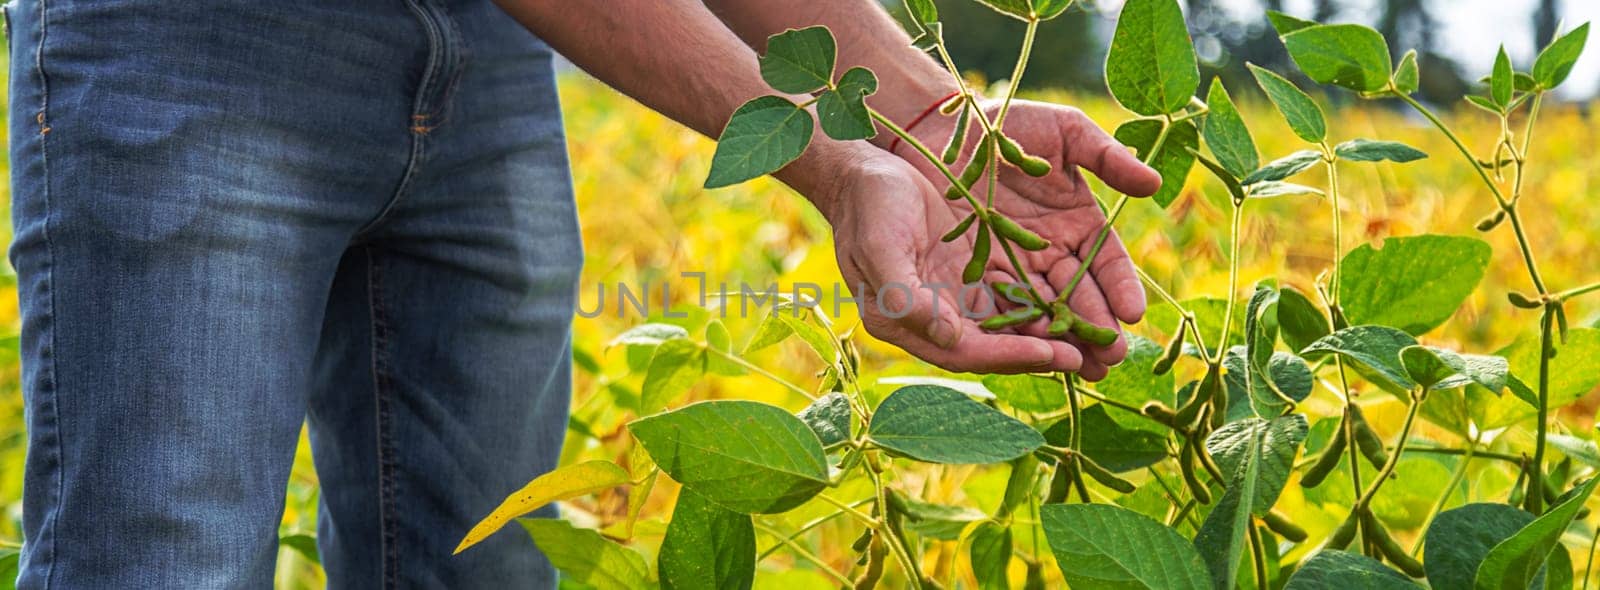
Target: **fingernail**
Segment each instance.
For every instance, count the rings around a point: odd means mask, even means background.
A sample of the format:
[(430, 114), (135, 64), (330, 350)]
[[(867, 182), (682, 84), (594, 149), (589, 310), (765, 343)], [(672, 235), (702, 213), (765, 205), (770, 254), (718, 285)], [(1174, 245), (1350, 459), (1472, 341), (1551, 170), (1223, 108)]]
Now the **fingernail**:
[(943, 318), (939, 318), (929, 324), (928, 336), (934, 343), (942, 348), (948, 349), (954, 346), (959, 335), (959, 331), (955, 325), (947, 319)]

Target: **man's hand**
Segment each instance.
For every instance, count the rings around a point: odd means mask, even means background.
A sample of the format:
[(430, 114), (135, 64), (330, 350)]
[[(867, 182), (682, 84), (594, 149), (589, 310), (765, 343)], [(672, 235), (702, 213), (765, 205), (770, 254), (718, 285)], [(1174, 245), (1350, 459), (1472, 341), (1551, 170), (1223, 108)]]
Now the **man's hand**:
[[(848, 281), (864, 281), (868, 292), (860, 294), (864, 325), (875, 335), (945, 369), (979, 372), (1076, 371), (1086, 379), (1097, 380), (1126, 355), (1125, 339), (1104, 347), (1046, 338), (1044, 320), (1008, 333), (986, 333), (976, 325), (983, 317), (963, 317), (962, 310), (984, 312), (988, 300), (972, 290), (960, 292), (961, 271), (971, 252), (973, 234), (949, 244), (938, 239), (970, 211), (968, 203), (943, 199), (946, 178), (910, 146), (902, 144), (896, 150), (902, 161), (866, 161), (843, 181), (834, 220), (840, 265)], [(1088, 169), (1117, 190), (1140, 197), (1159, 190), (1161, 178), (1075, 108), (1015, 100), (1005, 122), (1005, 131), (1029, 153), (1047, 159), (1054, 167), (1049, 175), (1036, 179), (1004, 164), (998, 179), (994, 207), (1052, 242), (1050, 249), (1034, 252), (1014, 249), (1034, 286), (1048, 299), (1070, 280), (1106, 220), (1078, 169)], [(1123, 246), (1113, 233), (1068, 301), (1080, 318), (1105, 327), (1140, 321), (1145, 308), (1144, 292)], [(935, 151), (942, 147), (953, 129), (953, 117), (927, 121), (915, 131)], [(984, 282), (1018, 282), (1015, 271), (1000, 249), (995, 247)], [(964, 158), (969, 157), (981, 132), (974, 123)], [(985, 199), (988, 178), (976, 183), (973, 194)]]

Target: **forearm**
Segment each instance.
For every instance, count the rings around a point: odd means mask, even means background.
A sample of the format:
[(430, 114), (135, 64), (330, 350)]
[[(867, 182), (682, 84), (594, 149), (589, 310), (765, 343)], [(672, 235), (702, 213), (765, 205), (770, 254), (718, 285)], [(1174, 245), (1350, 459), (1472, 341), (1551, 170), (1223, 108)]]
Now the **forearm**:
[[(716, 137), (733, 111), (741, 104), (762, 94), (774, 94), (760, 78), (755, 53), (697, 0), (612, 0), (604, 2), (553, 0), (496, 0), (500, 7), (567, 58), (597, 78), (655, 110), (707, 136)], [(832, 192), (827, 185), (858, 147), (825, 138), (819, 132), (804, 156), (774, 175), (828, 211), (832, 203), (816, 202)], [(810, 98), (790, 96), (797, 103)]]
[[(705, 4), (749, 45), (758, 51), (763, 50), (768, 36), (790, 29), (823, 24), (831, 30), (839, 46), (838, 72), (854, 66), (866, 66), (879, 78), (879, 91), (867, 99), (869, 104), (891, 120), (905, 125), (935, 101), (954, 92), (957, 86), (950, 74), (931, 58), (911, 46), (911, 39), (874, 0), (705, 0)], [(892, 140), (888, 133), (881, 133), (873, 142), (883, 145)]]

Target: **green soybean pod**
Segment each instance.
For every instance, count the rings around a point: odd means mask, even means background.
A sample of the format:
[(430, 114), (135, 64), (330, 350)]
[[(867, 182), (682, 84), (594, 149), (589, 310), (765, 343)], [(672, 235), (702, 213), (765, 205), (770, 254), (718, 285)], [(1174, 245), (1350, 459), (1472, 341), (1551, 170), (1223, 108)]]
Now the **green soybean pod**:
[(867, 560), (863, 571), (853, 582), (853, 589), (858, 590), (869, 590), (877, 587), (884, 573), (884, 562), (888, 552), (885, 542), (873, 535), (871, 545), (866, 553)]
[(998, 330), (1028, 323), (1042, 317), (1043, 313), (1042, 309), (1034, 307), (1021, 308), (988, 318), (979, 324), (983, 330)]
[(1507, 292), (1507, 300), (1513, 305), (1520, 308), (1529, 309), (1536, 309), (1542, 307), (1543, 304), (1520, 292), (1514, 291)]
[(1058, 302), (1054, 302), (1051, 306), (1053, 320), (1052, 320), (1047, 329), (1048, 336), (1056, 337), (1060, 337), (1064, 336), (1071, 331), (1074, 325), (1079, 321), (1074, 313), (1065, 304)]
[(1191, 427), (1197, 423), (1201, 408), (1205, 405), (1208, 397), (1201, 395), (1201, 389), (1199, 383), (1194, 383), (1191, 392), (1190, 398), (1179, 407), (1174, 418), (1174, 422), (1177, 427), (1186, 429)]
[(1044, 250), (1050, 246), (1050, 242), (1038, 234), (1025, 228), (998, 211), (990, 210), (988, 216), (997, 234), (1017, 244), (1025, 250), (1034, 251)]
[(1348, 546), (1354, 538), (1358, 530), (1358, 525), (1359, 519), (1357, 514), (1353, 513), (1331, 534), (1323, 548), (1325, 549), (1342, 550)]
[(1113, 473), (1086, 456), (1079, 454), (1075, 457), (1082, 471), (1101, 484), (1112, 489), (1124, 494), (1133, 493), (1137, 486)]
[(1504, 209), (1500, 209), (1480, 219), (1475, 226), (1478, 231), (1483, 232), (1489, 232), (1499, 225), (1505, 217)]
[(990, 228), (988, 224), (980, 222), (978, 228), (971, 258), (964, 268), (962, 276), (963, 284), (972, 284), (980, 281), (987, 265), (991, 250)]
[(1559, 341), (1562, 344), (1566, 344), (1568, 338), (1569, 328), (1567, 316), (1563, 305), (1558, 304), (1553, 306), (1553, 313), (1558, 327)]
[(1362, 527), (1366, 533), (1366, 538), (1371, 539), (1373, 543), (1386, 558), (1403, 572), (1414, 578), (1421, 578), (1426, 575), (1423, 566), (1395, 541), (1391, 535), (1370, 510), (1361, 510)]
[(1176, 416), (1176, 410), (1158, 401), (1149, 401), (1141, 409), (1142, 414), (1162, 424), (1175, 428), (1177, 427)]
[(1302, 528), (1294, 523), (1284, 516), (1275, 511), (1270, 511), (1261, 518), (1268, 528), (1290, 542), (1297, 543), (1305, 541), (1308, 537), (1308, 533)]
[(1014, 283), (1004, 282), (999, 282), (991, 285), (997, 293), (1012, 303), (1023, 304), (1027, 304), (1032, 302), (1032, 296), (1025, 287)]
[(1085, 341), (1098, 346), (1109, 346), (1117, 340), (1119, 332), (1114, 329), (1098, 326), (1086, 321), (1079, 320), (1074, 322), (1070, 329), (1072, 333)]
[(1182, 352), (1183, 337), (1189, 320), (1184, 319), (1167, 344), (1163, 356), (1157, 360), (1152, 369), (1152, 373), (1157, 376), (1164, 375), (1172, 369)]
[(942, 155), (942, 161), (948, 165), (956, 162), (964, 145), (970, 120), (970, 109), (962, 108), (959, 115), (952, 135)]
[(1212, 498), (1207, 487), (1200, 480), (1195, 472), (1194, 463), (1197, 459), (1192, 438), (1185, 440), (1180, 451), (1180, 456), (1178, 460), (1183, 479), (1197, 502), (1203, 504), (1209, 504)]
[(1041, 177), (1049, 173), (1051, 169), (1049, 162), (1041, 158), (1027, 154), (1023, 151), (1020, 145), (1010, 138), (1000, 133), (997, 139), (1002, 157), (1009, 163), (1017, 167), (1030, 176)]
[(951, 242), (965, 234), (976, 219), (976, 214), (974, 213), (969, 215), (941, 237), (941, 242)]
[(1358, 406), (1351, 405), (1347, 416), (1352, 422), (1352, 431), (1359, 450), (1374, 466), (1380, 468), (1388, 461), (1388, 456), (1382, 441), (1366, 420)]
[[(941, 115), (948, 116), (955, 113), (957, 108), (961, 108), (966, 106), (966, 95), (962, 94), (957, 95), (939, 106), (939, 111)], [(967, 110), (963, 108), (962, 111)]]
[(1342, 423), (1334, 434), (1328, 445), (1318, 459), (1302, 476), (1300, 483), (1303, 487), (1309, 488), (1318, 486), (1338, 465), (1347, 446), (1347, 441)]
[(948, 189), (945, 196), (950, 200), (959, 200), (963, 198), (962, 188), (969, 189), (981, 178), (983, 173), (992, 157), (993, 150), (991, 141), (980, 141), (971, 160), (957, 179), (960, 187), (952, 186)]

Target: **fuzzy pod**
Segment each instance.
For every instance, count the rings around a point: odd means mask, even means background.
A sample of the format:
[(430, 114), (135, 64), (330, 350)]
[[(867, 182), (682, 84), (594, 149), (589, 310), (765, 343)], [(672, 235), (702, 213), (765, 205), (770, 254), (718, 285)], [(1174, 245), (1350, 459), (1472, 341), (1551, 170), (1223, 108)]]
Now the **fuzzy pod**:
[(1324, 550), (1342, 550), (1347, 547), (1354, 539), (1359, 527), (1359, 518), (1357, 514), (1353, 513), (1329, 536), (1324, 546)]
[(959, 238), (964, 235), (976, 220), (976, 214), (974, 213), (967, 216), (955, 226), (941, 237), (941, 242), (951, 242)]
[(1348, 411), (1348, 419), (1352, 421), (1352, 432), (1359, 450), (1374, 467), (1381, 468), (1388, 460), (1388, 454), (1381, 439), (1366, 420), (1359, 407), (1352, 404)]
[(979, 324), (983, 330), (995, 331), (1028, 323), (1043, 316), (1043, 311), (1035, 306), (1026, 308), (1021, 308), (988, 318)]
[(1285, 516), (1274, 511), (1269, 511), (1262, 519), (1267, 528), (1287, 540), (1294, 543), (1304, 542), (1309, 536), (1305, 530), (1290, 520)]
[(1475, 226), (1478, 231), (1483, 232), (1489, 232), (1499, 225), (1505, 219), (1505, 214), (1504, 210), (1497, 210), (1494, 212), (1485, 216), (1476, 222)]
[(1304, 472), (1300, 481), (1302, 487), (1311, 488), (1320, 485), (1330, 473), (1334, 471), (1339, 463), (1348, 443), (1342, 423), (1316, 462)]
[(1152, 401), (1145, 404), (1141, 409), (1142, 414), (1162, 424), (1176, 428), (1176, 410), (1158, 401)]
[(990, 230), (988, 224), (979, 222), (975, 243), (973, 247), (972, 256), (964, 268), (962, 276), (963, 284), (973, 284), (980, 281), (987, 266), (991, 250)]
[(1152, 373), (1158, 376), (1167, 374), (1172, 369), (1182, 352), (1183, 338), (1187, 324), (1186, 318), (1174, 333), (1166, 346), (1163, 356), (1159, 358), (1152, 368)]
[(1003, 134), (999, 134), (997, 140), (1002, 157), (1009, 163), (1017, 167), (1030, 176), (1041, 177), (1049, 173), (1051, 169), (1049, 162), (1041, 158), (1027, 154), (1015, 141)]
[(1063, 337), (1072, 330), (1075, 324), (1079, 322), (1075, 314), (1064, 303), (1056, 302), (1051, 305), (1052, 315), (1053, 318), (1047, 329), (1047, 333), (1052, 337)]
[(1039, 251), (1050, 247), (1050, 242), (1035, 232), (1023, 227), (1008, 217), (998, 211), (990, 210), (988, 216), (996, 234), (1012, 242), (1029, 251)]
[(1543, 304), (1523, 293), (1516, 291), (1510, 291), (1506, 293), (1508, 301), (1514, 306), (1525, 309), (1539, 309)]
[(1083, 473), (1088, 475), (1100, 484), (1124, 494), (1134, 493), (1136, 486), (1130, 482), (1118, 476), (1086, 456), (1078, 454), (1075, 458)]
[(950, 200), (959, 200), (963, 198), (962, 188), (969, 189), (982, 177), (983, 173), (992, 157), (993, 150), (991, 141), (981, 141), (975, 151), (974, 155), (957, 179), (960, 187), (953, 186), (948, 189), (945, 196)]
[(858, 590), (869, 590), (877, 587), (884, 573), (884, 563), (888, 550), (884, 541), (873, 534), (870, 545), (865, 555), (867, 559), (864, 569), (853, 582), (853, 589)]
[(1196, 453), (1192, 439), (1186, 439), (1182, 446), (1178, 461), (1182, 475), (1186, 485), (1190, 490), (1196, 501), (1202, 504), (1210, 504), (1212, 499), (1209, 490), (1196, 474), (1196, 469), (1194, 464), (1197, 460)]
[(1385, 557), (1399, 569), (1406, 574), (1414, 578), (1421, 578), (1425, 576), (1424, 566), (1399, 545), (1387, 530), (1371, 511), (1363, 510), (1361, 513), (1362, 527), (1366, 535)]
[(1109, 346), (1117, 340), (1119, 332), (1115, 329), (1098, 326), (1080, 319), (1074, 322), (1070, 328), (1070, 332), (1089, 343), (1099, 346)]
[(965, 143), (968, 127), (970, 123), (969, 109), (961, 109), (961, 111), (950, 139), (942, 154), (941, 159), (946, 165), (955, 164)]
[[(940, 115), (948, 116), (956, 113), (956, 109), (960, 109), (966, 105), (966, 95), (962, 94), (958, 94), (940, 105), (939, 109)], [(968, 109), (961, 109), (964, 112)]]
[(1004, 282), (990, 284), (998, 294), (1010, 302), (1018, 304), (1028, 304), (1032, 302), (1032, 295), (1024, 286), (1013, 283)]

